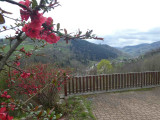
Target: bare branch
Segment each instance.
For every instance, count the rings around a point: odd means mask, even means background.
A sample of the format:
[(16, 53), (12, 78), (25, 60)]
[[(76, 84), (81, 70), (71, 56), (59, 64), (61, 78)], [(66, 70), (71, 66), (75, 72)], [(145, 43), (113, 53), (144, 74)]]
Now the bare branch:
[(27, 11), (32, 12), (29, 8), (24, 5), (21, 4), (11, 0), (5, 0), (5, 2), (6, 2), (17, 5), (21, 7), (26, 9)]
[(16, 19), (6, 16), (2, 14), (2, 16), (3, 16), (12, 20), (17, 21), (22, 21), (17, 19)]
[[(4, 66), (5, 64), (6, 66), (6, 62), (12, 54), (16, 49), (27, 37), (25, 34), (21, 39), (16, 39), (18, 40), (17, 41), (12, 47), (1, 60), (0, 63), (0, 72), (1, 72)], [(19, 38), (19, 36), (17, 37)]]

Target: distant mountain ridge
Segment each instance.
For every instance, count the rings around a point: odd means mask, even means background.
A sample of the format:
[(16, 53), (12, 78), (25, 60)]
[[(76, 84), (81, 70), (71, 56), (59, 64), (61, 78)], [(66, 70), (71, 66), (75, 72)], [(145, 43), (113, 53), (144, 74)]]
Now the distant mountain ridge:
[(75, 53), (73, 54), (80, 55), (81, 58), (97, 61), (97, 60), (106, 59), (114, 59), (118, 57), (123, 55), (123, 53), (117, 49), (112, 47), (108, 45), (100, 45), (99, 43), (99, 45), (92, 43), (89, 42), (84, 40), (72, 40), (71, 43), (71, 48), (70, 46), (71, 50)]
[(159, 42), (155, 42), (150, 44), (144, 43), (146, 44), (141, 44), (133, 46), (128, 46), (121, 48), (117, 48), (120, 50), (128, 54), (133, 57), (136, 57), (144, 54), (152, 50), (154, 50), (160, 48), (160, 41), (157, 41)]

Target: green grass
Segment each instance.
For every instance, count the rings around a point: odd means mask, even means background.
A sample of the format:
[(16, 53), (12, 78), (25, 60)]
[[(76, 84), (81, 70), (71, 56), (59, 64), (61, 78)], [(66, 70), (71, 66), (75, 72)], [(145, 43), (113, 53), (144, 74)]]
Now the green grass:
[[(91, 102), (86, 100), (86, 98), (82, 96), (73, 96), (69, 98), (68, 98), (65, 105), (61, 108), (64, 115), (67, 119), (72, 120), (95, 120), (95, 118), (92, 113), (91, 108)], [(87, 111), (89, 112), (86, 112)]]

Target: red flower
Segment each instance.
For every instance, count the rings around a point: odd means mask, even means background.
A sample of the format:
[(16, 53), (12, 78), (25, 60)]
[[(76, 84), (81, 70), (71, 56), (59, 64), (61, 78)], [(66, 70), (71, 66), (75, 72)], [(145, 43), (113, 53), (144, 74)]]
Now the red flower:
[[(53, 43), (57, 43), (60, 39), (60, 37), (55, 35), (54, 33), (51, 33), (53, 29), (53, 19), (50, 17), (47, 18), (43, 16), (43, 14), (38, 12), (38, 10), (32, 10), (32, 12), (30, 12), (30, 11), (23, 8), (23, 10), (20, 10), (22, 21), (24, 20), (27, 21), (30, 16), (31, 20), (31, 23), (27, 24), (26, 23), (22, 29), (23, 33), (24, 31), (28, 37), (38, 39), (43, 39), (47, 42), (51, 44)], [(24, 1), (26, 2), (23, 1), (19, 2), (27, 7), (29, 7), (30, 3), (30, 1), (28, 0)], [(25, 52), (24, 50), (23, 52)]]
[(14, 110), (16, 106), (14, 104), (10, 104), (9, 106), (12, 111)]
[[(22, 7), (22, 9), (20, 10), (21, 18), (22, 18), (22, 22), (23, 20), (27, 21), (30, 15), (30, 12), (27, 11), (25, 8)], [(23, 1), (18, 2), (21, 4), (24, 5), (29, 8), (30, 2), (29, 0), (26, 0), (25, 2)], [(23, 10), (22, 10), (23, 9)]]
[(24, 48), (23, 46), (20, 50), (21, 52), (25, 52)]
[(6, 105), (6, 103), (4, 102), (2, 102), (1, 105)]
[(20, 10), (20, 15), (21, 13), (22, 22), (23, 20), (27, 21), (28, 20), (30, 15), (28, 11)]
[(20, 66), (20, 62), (18, 61), (17, 61), (14, 63), (18, 66)]
[(57, 43), (60, 39), (60, 37), (55, 35), (54, 33), (49, 33), (48, 37), (47, 34), (45, 37), (44, 35), (44, 40), (50, 44)]
[(53, 19), (50, 17), (48, 17), (46, 21), (47, 25), (49, 25), (53, 24)]
[(12, 120), (13, 118), (13, 117), (8, 115), (8, 113), (6, 113), (6, 107), (2, 107), (1, 109), (0, 107), (0, 119), (3, 120)]
[[(26, 6), (27, 7), (29, 7), (30, 3), (30, 1), (28, 0), (24, 1), (20, 1), (19, 3)], [(24, 10), (26, 9), (24, 8), (23, 8)]]
[(26, 73), (24, 71), (21, 75), (22, 78), (28, 78), (30, 75), (30, 73)]
[(59, 92), (61, 89), (60, 87), (57, 88)]
[(7, 108), (4, 107), (0, 108), (0, 119), (2, 120), (6, 120), (6, 113), (3, 113), (7, 110), (5, 109)]
[(43, 14), (38, 12), (39, 11), (34, 11), (31, 15), (31, 21), (30, 25), (33, 27), (37, 28), (41, 28), (42, 24), (46, 21), (46, 17), (43, 17)]
[(32, 54), (33, 53), (27, 52), (26, 55), (30, 57)]
[(14, 70), (12, 71), (14, 75), (18, 74), (20, 72), (16, 70)]
[(10, 99), (12, 97), (9, 95), (7, 95), (7, 91), (3, 91), (5, 92), (0, 96), (4, 98)]

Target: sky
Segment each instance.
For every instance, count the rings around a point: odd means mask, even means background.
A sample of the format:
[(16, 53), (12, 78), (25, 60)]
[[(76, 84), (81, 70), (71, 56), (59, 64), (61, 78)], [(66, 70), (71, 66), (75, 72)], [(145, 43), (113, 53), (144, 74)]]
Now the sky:
[[(97, 36), (104, 38), (104, 41), (94, 40), (87, 40), (99, 44), (107, 44), (114, 47), (121, 47), (140, 44), (145, 43), (150, 43), (155, 42), (160, 40), (160, 9), (159, 4), (160, 6), (160, 0), (58, 0), (61, 5), (50, 12), (44, 16), (48, 17), (50, 16), (54, 19), (54, 23), (60, 23), (62, 28), (66, 28), (70, 33), (75, 32), (79, 29), (85, 32), (89, 29), (93, 31)], [(20, 17), (19, 12), (19, 7), (9, 4), (5, 2), (0, 2), (0, 7), (3, 9), (13, 13), (12, 17)], [(6, 25), (8, 26), (14, 23), (14, 21), (6, 19)], [(11, 34), (15, 33), (10, 31), (5, 33), (0, 33), (0, 37), (2, 37), (6, 34)]]

